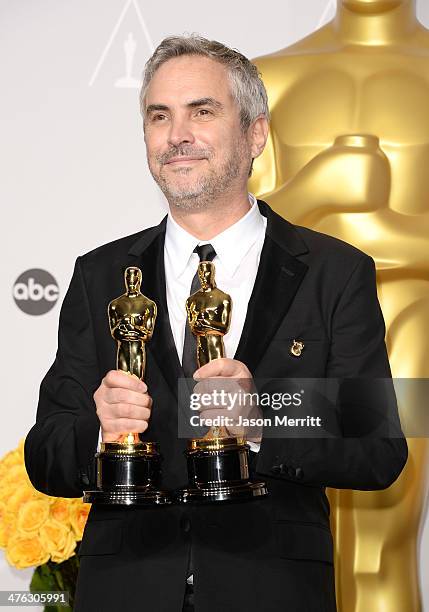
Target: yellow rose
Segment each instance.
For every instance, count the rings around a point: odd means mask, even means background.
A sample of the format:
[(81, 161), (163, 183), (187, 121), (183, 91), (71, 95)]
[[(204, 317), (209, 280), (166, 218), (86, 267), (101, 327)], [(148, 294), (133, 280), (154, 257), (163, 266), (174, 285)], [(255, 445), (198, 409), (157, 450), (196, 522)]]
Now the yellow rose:
[(16, 449), (7, 453), (0, 461), (0, 492), (4, 482), (10, 483), (11, 482), (17, 482), (17, 476), (20, 481), (27, 477), (26, 471), (24, 466), (23, 439)]
[(8, 512), (6, 504), (0, 501), (0, 548), (5, 548), (9, 539), (10, 535), (13, 530), (15, 526), (16, 520), (16, 516), (12, 513)]
[(31, 487), (25, 482), (18, 485), (10, 496), (8, 500), (7, 507), (10, 512), (18, 513), (20, 507), (30, 500), (35, 498), (35, 490)]
[(9, 563), (19, 569), (41, 565), (47, 562), (49, 558), (49, 554), (42, 545), (38, 536), (36, 535), (24, 537), (16, 536), (9, 541), (6, 553), (6, 557)]
[(50, 505), (47, 499), (36, 499), (29, 501), (20, 507), (18, 514), (17, 527), (20, 532), (27, 533), (37, 531), (45, 522), (49, 516)]
[(76, 544), (76, 540), (74, 535), (72, 531), (69, 531), (65, 542), (63, 548), (57, 550), (51, 555), (51, 559), (53, 562), (60, 563), (72, 557), (75, 553)]
[(74, 535), (69, 528), (53, 519), (49, 519), (40, 529), (39, 534), (41, 543), (51, 556), (52, 561), (59, 563), (67, 559), (74, 554), (76, 543)]
[(4, 482), (1, 484), (0, 493), (0, 501), (3, 503), (7, 504), (11, 497), (14, 493), (16, 490), (16, 484), (15, 486), (11, 483)]
[(24, 465), (24, 441), (22, 440), (16, 449), (10, 452), (0, 460), (0, 547), (6, 548), (6, 559), (13, 565), (19, 568), (35, 566), (45, 563), (50, 557), (55, 562), (61, 562), (73, 555), (76, 545), (75, 530), (83, 530), (84, 520), (76, 509), (73, 528), (70, 519), (70, 508), (75, 500), (47, 496), (33, 488)]
[(76, 499), (73, 503), (70, 508), (70, 516), (71, 524), (75, 534), (77, 541), (82, 540), (84, 530), (90, 510), (91, 504), (83, 503), (81, 499)]
[(17, 482), (22, 482), (24, 479), (25, 473), (22, 465), (15, 465), (8, 468), (5, 474), (3, 475), (1, 483), (3, 489), (3, 486), (12, 484), (16, 486)]
[(64, 498), (56, 498), (53, 502), (50, 509), (51, 517), (61, 523), (69, 525), (70, 523), (70, 512), (71, 500)]
[(27, 474), (25, 469), (22, 464), (16, 464), (18, 465), (13, 465), (8, 468), (6, 474), (2, 478), (0, 488), (0, 494), (3, 499), (4, 496), (4, 489), (11, 486), (15, 488), (19, 484), (24, 483), (27, 479)]
[(6, 548), (9, 538), (10, 533), (10, 529), (2, 520), (0, 523), (0, 548)]

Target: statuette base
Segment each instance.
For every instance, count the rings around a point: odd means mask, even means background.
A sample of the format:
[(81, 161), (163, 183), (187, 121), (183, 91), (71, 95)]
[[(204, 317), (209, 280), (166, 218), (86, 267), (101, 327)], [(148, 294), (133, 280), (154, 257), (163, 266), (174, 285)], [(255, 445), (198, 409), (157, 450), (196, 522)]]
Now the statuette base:
[(184, 488), (176, 493), (176, 499), (178, 503), (185, 504), (198, 504), (233, 501), (244, 501), (259, 498), (267, 495), (268, 491), (265, 483), (261, 481), (249, 481), (244, 483), (232, 484), (224, 483), (224, 485), (220, 484), (216, 486), (209, 486), (209, 485), (192, 488)]
[(176, 501), (181, 504), (194, 503), (212, 503), (229, 501), (248, 500), (268, 495), (268, 491), (265, 483), (261, 481), (253, 481), (249, 479), (248, 456), (249, 448), (244, 439), (228, 437), (230, 438), (211, 438), (193, 439), (188, 441), (188, 448), (185, 452), (188, 468), (188, 486), (176, 491), (175, 496)]
[(172, 503), (172, 498), (170, 493), (160, 488), (161, 476), (161, 464), (162, 458), (157, 444), (153, 442), (139, 442), (135, 444), (120, 442), (112, 442), (108, 443), (102, 443), (100, 452), (96, 453), (97, 477), (97, 489), (84, 492), (84, 502), (96, 504), (113, 505), (164, 505)]
[(159, 505), (168, 505), (172, 503), (171, 494), (168, 492), (149, 488), (140, 490), (126, 488), (122, 490), (103, 491), (101, 490), (86, 491), (82, 500), (86, 503), (109, 505), (144, 505), (148, 506)]

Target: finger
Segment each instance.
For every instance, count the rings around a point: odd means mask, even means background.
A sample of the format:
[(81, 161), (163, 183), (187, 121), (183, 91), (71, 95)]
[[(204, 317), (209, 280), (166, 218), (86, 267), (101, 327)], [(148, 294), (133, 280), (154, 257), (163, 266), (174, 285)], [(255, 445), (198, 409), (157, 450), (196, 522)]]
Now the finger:
[(193, 394), (201, 396), (209, 394), (210, 395), (217, 391), (219, 392), (223, 390), (225, 386), (223, 383), (223, 379), (219, 381), (219, 378), (215, 378), (209, 377), (211, 378), (200, 379), (195, 385), (193, 389)]
[(141, 406), (147, 406), (152, 402), (151, 398), (147, 392), (143, 393), (129, 390), (130, 389), (116, 388), (118, 387), (113, 388), (107, 387), (104, 393), (103, 398), (106, 403), (126, 403), (133, 404)]
[(194, 379), (213, 377), (217, 376), (220, 377), (234, 377), (238, 378), (242, 377), (247, 378), (249, 376), (247, 367), (240, 361), (228, 358), (219, 358), (211, 361), (199, 368), (194, 374)]
[(229, 434), (233, 437), (247, 438), (245, 430), (246, 429), (242, 426), (237, 426), (231, 425), (233, 426), (228, 426), (227, 431), (228, 429)]
[(151, 413), (150, 407), (135, 406), (135, 405), (124, 403), (117, 403), (115, 404), (105, 404), (99, 413), (99, 417), (103, 424), (109, 420), (117, 420), (122, 418), (142, 420), (149, 420)]
[(235, 419), (237, 415), (231, 415), (231, 412), (226, 410), (211, 408), (206, 409), (201, 409), (199, 412), (201, 419), (213, 419), (221, 417), (222, 419), (226, 419), (231, 420), (231, 424)]
[(211, 377), (210, 378), (200, 379), (195, 385), (192, 393), (194, 401), (198, 401), (201, 406), (210, 408), (215, 406), (221, 408), (231, 408), (235, 406), (240, 406), (244, 403), (245, 399), (243, 395), (243, 387), (236, 378)]
[(143, 393), (147, 391), (147, 385), (136, 376), (120, 370), (110, 370), (106, 375), (103, 380), (104, 385), (111, 388), (118, 387), (138, 392)]

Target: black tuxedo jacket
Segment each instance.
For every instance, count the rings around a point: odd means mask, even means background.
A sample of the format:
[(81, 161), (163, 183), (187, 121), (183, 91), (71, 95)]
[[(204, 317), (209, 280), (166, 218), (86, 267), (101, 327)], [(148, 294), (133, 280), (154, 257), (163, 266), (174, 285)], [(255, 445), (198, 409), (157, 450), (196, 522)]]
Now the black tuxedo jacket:
[[(387, 487), (399, 476), (407, 457), (407, 445), (400, 432), (397, 437), (275, 439), (263, 437), (259, 453), (252, 458), (253, 470), (268, 483), (270, 497), (246, 503), (220, 504), (206, 507), (130, 508), (92, 507), (80, 549), (81, 563), (75, 610), (88, 612), (133, 611), (176, 612), (181, 611), (190, 546), (193, 554), (196, 612), (261, 611), (335, 611), (332, 540), (325, 487), (380, 489)], [(154, 402), (149, 430), (141, 437), (159, 441), (163, 455), (164, 487), (174, 489), (186, 483), (185, 442), (177, 436), (177, 379), (183, 375), (170, 328), (166, 300), (163, 252), (166, 219), (159, 225), (101, 247), (79, 258), (61, 311), (58, 350), (55, 361), (42, 382), (36, 423), (28, 434), (25, 445), (26, 468), (36, 489), (55, 496), (77, 497), (95, 485), (94, 460), (100, 428), (92, 396), (106, 372), (115, 367), (115, 346), (110, 336), (106, 308), (109, 301), (123, 293), (123, 269), (129, 265), (138, 265), (143, 271), (142, 291), (159, 305), (154, 336), (147, 347), (146, 383)], [(342, 241), (289, 223), (259, 200), (260, 212), (267, 217), (267, 228), (257, 276), (235, 358), (244, 362), (255, 377), (360, 377), (364, 378), (391, 377), (384, 339), (385, 327), (377, 298), (374, 262), (370, 257)], [(305, 347), (299, 359), (289, 352), (294, 339), (303, 340)], [(355, 414), (368, 412), (368, 405), (354, 405)]]

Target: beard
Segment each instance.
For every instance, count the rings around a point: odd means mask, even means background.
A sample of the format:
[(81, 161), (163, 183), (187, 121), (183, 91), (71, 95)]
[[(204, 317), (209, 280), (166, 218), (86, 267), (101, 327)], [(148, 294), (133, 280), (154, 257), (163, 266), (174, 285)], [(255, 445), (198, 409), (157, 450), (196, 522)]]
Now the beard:
[[(183, 210), (195, 210), (207, 208), (214, 206), (218, 198), (228, 191), (243, 171), (244, 160), (249, 158), (249, 167), (251, 162), (250, 154), (242, 142), (234, 147), (220, 165), (210, 167), (210, 162), (214, 157), (214, 151), (210, 148), (198, 149), (188, 145), (171, 148), (168, 152), (155, 158), (156, 166), (161, 168), (158, 175), (149, 160), (149, 169), (154, 179), (164, 194), (170, 206), (174, 206)], [(209, 166), (206, 172), (202, 173), (196, 178), (187, 184), (182, 185), (171, 176), (167, 175), (164, 171), (165, 165), (171, 158), (181, 156), (195, 156), (202, 159), (207, 159)], [(196, 171), (191, 167), (183, 167), (176, 170), (174, 174), (185, 177)]]

